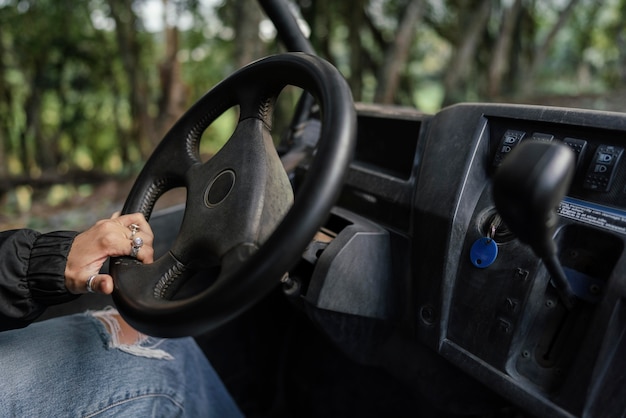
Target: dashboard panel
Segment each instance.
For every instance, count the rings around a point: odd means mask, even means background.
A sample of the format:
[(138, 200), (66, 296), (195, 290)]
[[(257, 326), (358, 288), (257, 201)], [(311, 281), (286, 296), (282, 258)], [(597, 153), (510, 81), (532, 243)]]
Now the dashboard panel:
[[(373, 262), (369, 256), (358, 265), (340, 262), (345, 246), (329, 244), (323, 253), (325, 270), (342, 279), (330, 281), (326, 274), (314, 273), (310, 287), (316, 294), (306, 299), (309, 312), (324, 309), (311, 316), (348, 354), (402, 375), (424, 373), (425, 364), (435, 361), (426, 353), (431, 350), (533, 415), (550, 417), (607, 416), (626, 409), (626, 393), (621, 376), (626, 356), (626, 296), (624, 247), (626, 231), (626, 114), (521, 105), (461, 104), (447, 108), (432, 116), (409, 110), (358, 104), (359, 126), (356, 157), (328, 228), (338, 237), (349, 231), (352, 257), (372, 248), (371, 240), (384, 243), (384, 257)], [(566, 197), (557, 209), (559, 222), (555, 237), (560, 261), (580, 301), (572, 310), (564, 308), (541, 260), (498, 219), (492, 193), (492, 178), (499, 165), (516, 146), (529, 139), (565, 143), (576, 155), (576, 172)], [(487, 236), (497, 243), (497, 255), (484, 266), (472, 261), (472, 246)], [(365, 297), (353, 297), (335, 312), (319, 297), (330, 284), (337, 294), (369, 294)], [(378, 351), (370, 352), (364, 347), (380, 346), (399, 339), (405, 350), (404, 365)], [(348, 340), (344, 334), (347, 321), (358, 321), (359, 333), (353, 331)], [(449, 390), (430, 376), (433, 390)], [(466, 384), (457, 393), (476, 393)], [(378, 297), (364, 291), (373, 288)]]

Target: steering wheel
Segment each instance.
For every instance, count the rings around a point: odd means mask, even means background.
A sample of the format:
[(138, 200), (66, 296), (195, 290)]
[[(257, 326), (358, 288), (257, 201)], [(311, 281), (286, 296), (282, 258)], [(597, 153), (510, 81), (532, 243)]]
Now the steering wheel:
[[(156, 201), (164, 192), (177, 187), (185, 187), (187, 192), (186, 206), (179, 232), (168, 252), (150, 264), (144, 265), (129, 256), (111, 259), (110, 270), (115, 284), (113, 298), (120, 313), (136, 329), (150, 335), (168, 337), (196, 335), (213, 330), (249, 308), (278, 284), (282, 276), (295, 264), (310, 241), (327, 217), (338, 195), (354, 151), (356, 128), (356, 116), (350, 90), (345, 80), (333, 66), (319, 57), (302, 53), (289, 53), (267, 57), (242, 68), (214, 87), (187, 111), (161, 141), (137, 178), (123, 208), (123, 213), (141, 212), (149, 219)], [(322, 128), (317, 150), (304, 180), (295, 196), (270, 135), (272, 110), (277, 97), (286, 85), (294, 85), (313, 94), (320, 108)], [(198, 155), (201, 134), (222, 113), (239, 104), (240, 115), (236, 128), (224, 147), (204, 164)], [(207, 264), (212, 259), (220, 265), (218, 275), (193, 292), (185, 291), (185, 283), (193, 275), (197, 265)]]

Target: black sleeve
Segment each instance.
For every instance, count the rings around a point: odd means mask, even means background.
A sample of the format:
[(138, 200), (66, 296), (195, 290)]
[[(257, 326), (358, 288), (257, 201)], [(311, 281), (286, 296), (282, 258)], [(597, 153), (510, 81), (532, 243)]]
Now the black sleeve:
[(77, 233), (66, 231), (54, 232), (42, 234), (32, 230), (24, 229), (0, 232), (0, 330), (25, 327), (39, 316), (50, 305), (66, 302), (78, 296), (68, 292), (64, 283), (64, 275), (67, 258), (70, 248)]

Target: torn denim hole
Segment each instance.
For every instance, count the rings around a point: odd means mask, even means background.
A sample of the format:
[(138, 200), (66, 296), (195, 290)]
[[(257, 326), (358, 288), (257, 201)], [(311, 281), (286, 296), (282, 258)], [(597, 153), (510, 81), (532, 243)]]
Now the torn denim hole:
[(164, 350), (157, 348), (162, 344), (164, 340), (147, 336), (137, 331), (137, 338), (135, 342), (131, 344), (119, 341), (122, 329), (118, 320), (120, 316), (117, 310), (112, 307), (108, 307), (100, 311), (88, 311), (87, 314), (101, 321), (110, 334), (109, 347), (113, 349), (117, 349), (126, 353), (142, 357), (166, 360), (174, 360), (173, 356)]

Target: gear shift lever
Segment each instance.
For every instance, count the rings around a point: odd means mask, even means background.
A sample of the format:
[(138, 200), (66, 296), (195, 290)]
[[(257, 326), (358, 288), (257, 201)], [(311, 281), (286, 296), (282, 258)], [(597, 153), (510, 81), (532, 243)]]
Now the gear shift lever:
[(571, 149), (565, 145), (555, 143), (530, 140), (526, 140), (519, 144), (505, 159), (495, 173), (493, 184), (493, 197), (497, 209), (505, 223), (517, 236), (521, 241), (529, 245), (538, 257), (542, 259), (562, 300), (566, 307), (572, 308), (576, 299), (557, 256), (557, 249), (553, 237), (558, 219), (556, 209), (567, 191), (573, 177), (575, 157)]

